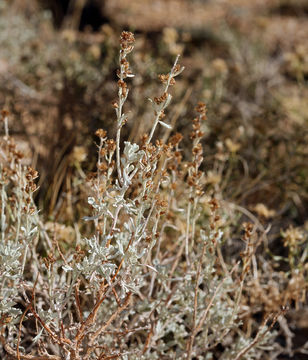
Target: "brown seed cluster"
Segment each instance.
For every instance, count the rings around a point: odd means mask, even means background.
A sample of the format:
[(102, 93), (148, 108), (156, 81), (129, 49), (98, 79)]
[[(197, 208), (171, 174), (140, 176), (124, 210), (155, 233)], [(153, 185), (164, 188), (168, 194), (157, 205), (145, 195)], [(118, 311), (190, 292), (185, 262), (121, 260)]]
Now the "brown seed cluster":
[(2, 146), (7, 156), (8, 163), (9, 162), (14, 162), (15, 164), (20, 163), (20, 161), (24, 158), (24, 154), (21, 151), (17, 150), (17, 147), (14, 141), (11, 137), (8, 137)]
[(170, 139), (169, 142), (172, 146), (176, 147), (181, 142), (183, 138), (183, 135), (179, 133), (174, 134)]
[(210, 205), (211, 211), (214, 212), (219, 209), (219, 203), (217, 199), (216, 198), (212, 198), (214, 199), (211, 199), (209, 203)]
[(123, 31), (120, 38), (121, 49), (120, 54), (120, 69), (118, 73), (119, 78), (122, 80), (127, 77), (132, 76), (132, 74), (128, 60), (126, 59), (126, 55), (130, 53), (133, 49), (135, 40), (134, 35), (130, 32)]
[[(193, 131), (190, 136), (193, 141), (192, 156), (192, 162), (188, 164), (188, 171), (189, 175), (187, 179), (188, 185), (194, 189), (194, 195), (198, 197), (202, 196), (203, 192), (203, 187), (202, 183), (201, 178), (203, 174), (199, 169), (200, 166), (203, 160), (203, 149), (200, 141), (204, 134), (201, 130), (201, 121), (206, 119), (206, 107), (204, 103), (199, 103), (196, 110), (200, 115), (193, 120)], [(195, 201), (191, 197), (191, 202)]]
[(126, 31), (121, 32), (120, 41), (121, 50), (122, 50), (128, 53), (129, 51), (130, 53), (133, 49), (133, 45), (135, 41), (135, 39), (133, 33)]
[[(124, 79), (128, 77), (132, 77), (133, 75), (130, 66), (129, 62), (126, 57), (133, 49), (135, 40), (134, 36), (131, 32), (123, 31), (120, 38), (120, 43), (121, 47), (120, 54), (120, 69), (117, 70), (117, 75), (119, 79), (118, 84), (120, 101), (113, 101), (112, 105), (115, 110), (121, 107), (121, 103), (126, 99), (128, 92), (127, 84), (125, 83)], [(122, 126), (125, 124), (126, 120), (119, 125)]]
[(1, 121), (5, 121), (3, 120), (9, 115), (9, 111), (8, 111), (4, 109), (2, 110), (1, 111)]
[(23, 211), (28, 214), (32, 215), (35, 211), (35, 206), (31, 205), (32, 201), (32, 193), (33, 193), (37, 190), (37, 186), (34, 181), (38, 176), (38, 172), (30, 167), (28, 167), (27, 172), (25, 176), (26, 180), (26, 184), (24, 188), (25, 194), (25, 200), (26, 206), (24, 206)]
[(201, 131), (201, 121), (203, 121), (207, 120), (207, 116), (206, 115), (207, 109), (205, 104), (200, 102), (196, 108), (196, 110), (199, 114), (199, 116), (194, 119), (193, 120), (193, 131), (191, 134), (191, 139), (196, 139), (201, 138), (204, 136), (204, 132)]
[(102, 129), (98, 129), (95, 133), (95, 135), (99, 137), (100, 139), (104, 139), (106, 137), (107, 133), (106, 131)]
[(144, 150), (148, 139), (149, 137), (150, 136), (146, 133), (145, 132), (142, 136), (141, 134), (140, 141), (140, 148)]
[(158, 213), (159, 216), (161, 216), (165, 214), (167, 210), (168, 206), (169, 205), (167, 200), (161, 198), (160, 195), (156, 195), (155, 197), (156, 203), (156, 209)]
[(47, 269), (51, 266), (56, 262), (56, 259), (53, 253), (49, 253), (48, 256), (43, 258), (43, 261)]
[(116, 144), (114, 140), (112, 139), (108, 139), (106, 142), (106, 148), (108, 152), (114, 152), (116, 148)]
[(123, 80), (119, 80), (118, 83), (119, 88), (121, 88), (122, 92), (122, 96), (126, 97), (127, 93), (127, 85)]
[(244, 231), (243, 240), (246, 242), (250, 240), (253, 232), (253, 227), (254, 227), (252, 223), (244, 223), (243, 226), (244, 227)]
[(176, 64), (172, 70), (173, 75), (174, 74), (178, 74), (176, 73), (180, 72), (181, 68), (182, 67), (178, 64)]
[(242, 256), (243, 266), (243, 270), (241, 276), (242, 280), (245, 276), (250, 270), (250, 265), (251, 259), (255, 251), (255, 246), (256, 248), (257, 243), (253, 243), (252, 239), (254, 230), (254, 225), (251, 223), (247, 222), (243, 224), (244, 232), (244, 234), (242, 238), (246, 245), (245, 250), (240, 253), (241, 258)]
[[(104, 136), (104, 144), (100, 147), (99, 154), (99, 160), (97, 163), (97, 168), (100, 173), (106, 177), (108, 169), (113, 169), (113, 168), (115, 164), (114, 160), (113, 160), (108, 163), (107, 164), (106, 158), (112, 157), (112, 155), (115, 151), (116, 147), (116, 142), (112, 139), (106, 139), (106, 133), (105, 131), (100, 129), (101, 130), (100, 134)], [(88, 179), (90, 180), (98, 174), (93, 174), (95, 175)], [(101, 136), (100, 137), (102, 140)]]
[(83, 250), (82, 249), (80, 245), (77, 245), (75, 251), (74, 256), (73, 256), (76, 263), (80, 263), (84, 257), (85, 255), (85, 251)]
[(167, 84), (167, 83), (169, 79), (169, 85), (171, 86), (175, 85), (176, 82), (174, 78), (172, 76), (170, 80), (170, 74), (160, 74), (159, 73), (158, 78), (163, 84)]
[(162, 95), (159, 97), (154, 97), (154, 102), (158, 105), (165, 102), (167, 100), (168, 94), (167, 92), (164, 92), (163, 95)]

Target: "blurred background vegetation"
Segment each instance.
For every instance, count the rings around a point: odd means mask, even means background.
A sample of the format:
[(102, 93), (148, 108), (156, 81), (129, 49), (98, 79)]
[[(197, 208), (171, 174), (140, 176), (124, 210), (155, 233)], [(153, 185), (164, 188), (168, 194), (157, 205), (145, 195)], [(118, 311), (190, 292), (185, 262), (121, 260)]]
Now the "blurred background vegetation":
[[(118, 38), (123, 28), (136, 34), (136, 49), (130, 59), (135, 76), (130, 83), (131, 92), (126, 107), (130, 117), (123, 137), (136, 141), (151, 127), (152, 110), (147, 98), (159, 94), (157, 75), (168, 71), (177, 54), (181, 54), (181, 64), (186, 67), (173, 90), (173, 102), (167, 115), (174, 128), (186, 135), (183, 150), (185, 156), (193, 110), (198, 101), (204, 101), (208, 108), (207, 130), (204, 143), (208, 191), (221, 199), (225, 222), (226, 252), (230, 256), (238, 252), (241, 224), (248, 220), (257, 224), (258, 230), (266, 236), (265, 257), (272, 259), (270, 266), (278, 271), (291, 265), (303, 275), (296, 290), (288, 288), (279, 293), (273, 284), (257, 292), (265, 307), (278, 307), (288, 299), (293, 309), (289, 314), (292, 328), (297, 335), (298, 347), (302, 346), (308, 333), (308, 322), (299, 316), (299, 311), (308, 313), (307, 307), (297, 305), (306, 301), (307, 277), (307, 265), (298, 260), (286, 263), (285, 259), (307, 252), (308, 212), (308, 90), (307, 86), (308, 64), (308, 3), (304, 0), (115, 0), (111, 1), (95, 0), (0, 0), (0, 107), (10, 111), (10, 129), (25, 155), (25, 161), (40, 172), (39, 190), (36, 201), (48, 221), (56, 222), (67, 240), (74, 224), (80, 224), (86, 208), (87, 191), (84, 179), (87, 173), (95, 168), (96, 157), (93, 132), (98, 128), (105, 128), (112, 137), (115, 131), (115, 115), (111, 103), (117, 96), (116, 74), (118, 55)], [(253, 297), (247, 297), (249, 306), (254, 306)]]

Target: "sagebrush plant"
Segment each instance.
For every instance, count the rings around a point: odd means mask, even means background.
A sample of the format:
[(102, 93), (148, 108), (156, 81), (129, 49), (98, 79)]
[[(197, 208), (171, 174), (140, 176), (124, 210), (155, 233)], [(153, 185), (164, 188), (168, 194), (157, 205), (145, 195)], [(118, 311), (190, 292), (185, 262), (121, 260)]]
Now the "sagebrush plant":
[(128, 31), (121, 34), (118, 79), (118, 99), (112, 103), (116, 113), (116, 139), (108, 139), (106, 130), (97, 129), (98, 145), (97, 171), (88, 175), (89, 203), (93, 213), (83, 219), (93, 223), (93, 234), (76, 235), (76, 244), (64, 250), (55, 233), (47, 230), (42, 218), (33, 201), (37, 172), (22, 165), (22, 157), (8, 131), (8, 114), (4, 111), (1, 116), (6, 130), (1, 143), (1, 194), (0, 291), (0, 337), (3, 349), (2, 358), (47, 360), (74, 359), (212, 359), (261, 359), (266, 351), (271, 351), (275, 333), (271, 330), (281, 312), (269, 313), (258, 327), (246, 331), (241, 317), (245, 309), (242, 300), (245, 286), (251, 279), (250, 267), (262, 238), (257, 235), (254, 225), (248, 223), (244, 225), (243, 241), (246, 246), (236, 261), (229, 263), (223, 259), (222, 244), (223, 234), (219, 200), (206, 190), (206, 176), (199, 168), (203, 160), (202, 140), (204, 123), (207, 118), (205, 104), (199, 103), (196, 109), (198, 115), (192, 122), (191, 143), (191, 160), (183, 160), (180, 142), (183, 136), (177, 132), (166, 141), (155, 139), (155, 131), (159, 125), (170, 131), (166, 110), (172, 98), (169, 90), (175, 83), (175, 79), (184, 69), (177, 58), (169, 73), (158, 77), (163, 85), (162, 93), (151, 100), (154, 116), (152, 130), (143, 136), (139, 144), (121, 140), (121, 130), (128, 118), (123, 109), (129, 92), (126, 79), (133, 76), (127, 56), (134, 48), (134, 35)]

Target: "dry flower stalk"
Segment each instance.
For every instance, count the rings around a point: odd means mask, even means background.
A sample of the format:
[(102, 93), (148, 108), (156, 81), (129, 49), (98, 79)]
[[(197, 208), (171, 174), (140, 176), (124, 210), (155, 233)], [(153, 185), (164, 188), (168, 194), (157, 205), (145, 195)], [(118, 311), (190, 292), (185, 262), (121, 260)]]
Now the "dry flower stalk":
[[(254, 337), (244, 331), (241, 322), (243, 317), (245, 292), (251, 282), (251, 269), (254, 265), (256, 250), (262, 239), (257, 233), (254, 225), (247, 222), (244, 226), (242, 261), (228, 263), (223, 256), (222, 247), (224, 236), (221, 224), (223, 214), (217, 194), (206, 191), (207, 178), (201, 169), (203, 158), (202, 138), (204, 134), (203, 124), (207, 119), (205, 104), (199, 103), (196, 109), (198, 115), (192, 122), (192, 148), (190, 161), (185, 160), (181, 147), (182, 135), (176, 132), (167, 140), (154, 139), (157, 126), (161, 125), (169, 130), (167, 107), (171, 101), (170, 87), (175, 84), (175, 79), (183, 70), (177, 57), (168, 75), (158, 75), (163, 85), (163, 92), (152, 100), (154, 119), (150, 133), (143, 136), (139, 145), (126, 141), (121, 149), (121, 130), (127, 120), (123, 108), (129, 92), (126, 79), (133, 76), (127, 57), (134, 48), (134, 35), (125, 31), (121, 34), (118, 78), (118, 99), (113, 104), (116, 114), (116, 140), (108, 139), (106, 130), (96, 130), (98, 155), (96, 172), (89, 175), (87, 181), (89, 192), (88, 203), (93, 213), (83, 219), (93, 224), (93, 233), (81, 239), (74, 246), (64, 247), (57, 235), (59, 227), (44, 223), (33, 201), (38, 172), (21, 164), (22, 155), (9, 135), (7, 123), (8, 112), (2, 111), (5, 133), (1, 146), (1, 165), (0, 188), (1, 192), (0, 293), (0, 339), (5, 352), (14, 359), (45, 360), (77, 360), (120, 359), (127, 360), (185, 359), (213, 357), (219, 346), (223, 348), (221, 357), (228, 360), (246, 358), (251, 355), (258, 358), (263, 354), (262, 346), (274, 342), (273, 325), (284, 312), (272, 312), (256, 331)], [(285, 232), (285, 243), (294, 254), (303, 240), (302, 234), (291, 228)], [(32, 355), (24, 347), (28, 338), (27, 329), (35, 329)], [(291, 263), (295, 280), (297, 264)], [(226, 341), (227, 335), (232, 338), (231, 344)], [(21, 303), (23, 311), (18, 308)]]

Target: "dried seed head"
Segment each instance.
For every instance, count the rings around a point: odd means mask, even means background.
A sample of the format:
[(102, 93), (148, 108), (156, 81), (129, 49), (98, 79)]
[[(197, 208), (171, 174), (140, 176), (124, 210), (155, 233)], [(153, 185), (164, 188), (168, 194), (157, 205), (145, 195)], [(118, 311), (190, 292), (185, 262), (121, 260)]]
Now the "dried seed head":
[(154, 102), (158, 105), (166, 101), (168, 96), (168, 93), (167, 92), (163, 92), (165, 93), (161, 96), (160, 97), (156, 97), (154, 98)]
[(131, 52), (133, 48), (133, 43), (134, 45), (135, 39), (133, 33), (126, 31), (124, 31), (121, 33), (120, 40), (121, 49), (127, 53)]
[(98, 129), (95, 133), (95, 135), (102, 139), (106, 137), (107, 133), (106, 131), (102, 129)]
[(180, 133), (177, 133), (171, 137), (169, 141), (169, 142), (172, 146), (176, 146), (177, 145), (182, 141), (183, 137)]
[(4, 109), (1, 111), (1, 119), (3, 122), (5, 118), (9, 115), (9, 111)]
[(169, 85), (171, 86), (175, 84), (176, 82), (174, 78), (172, 76), (170, 79), (170, 74), (162, 74), (158, 75), (159, 80), (164, 84), (166, 84), (169, 80)]
[(107, 139), (106, 146), (107, 150), (110, 152), (111, 152), (115, 151), (116, 147), (116, 144), (114, 140), (113, 139), (109, 139), (108, 141)]
[(205, 114), (207, 110), (205, 103), (199, 102), (195, 110), (199, 113), (201, 114)]
[(108, 166), (104, 161), (103, 163), (97, 164), (98, 171), (99, 170), (102, 172), (104, 172), (108, 170)]
[(216, 211), (219, 207), (219, 204), (217, 199), (213, 198), (209, 203), (212, 211)]
[(38, 172), (32, 168), (30, 167), (27, 168), (28, 171), (26, 175), (26, 178), (29, 180), (33, 179), (31, 180), (33, 180), (37, 178), (38, 176)]
[(169, 76), (169, 74), (165, 75), (166, 74), (159, 74), (158, 76), (159, 80), (163, 83), (167, 83)]

